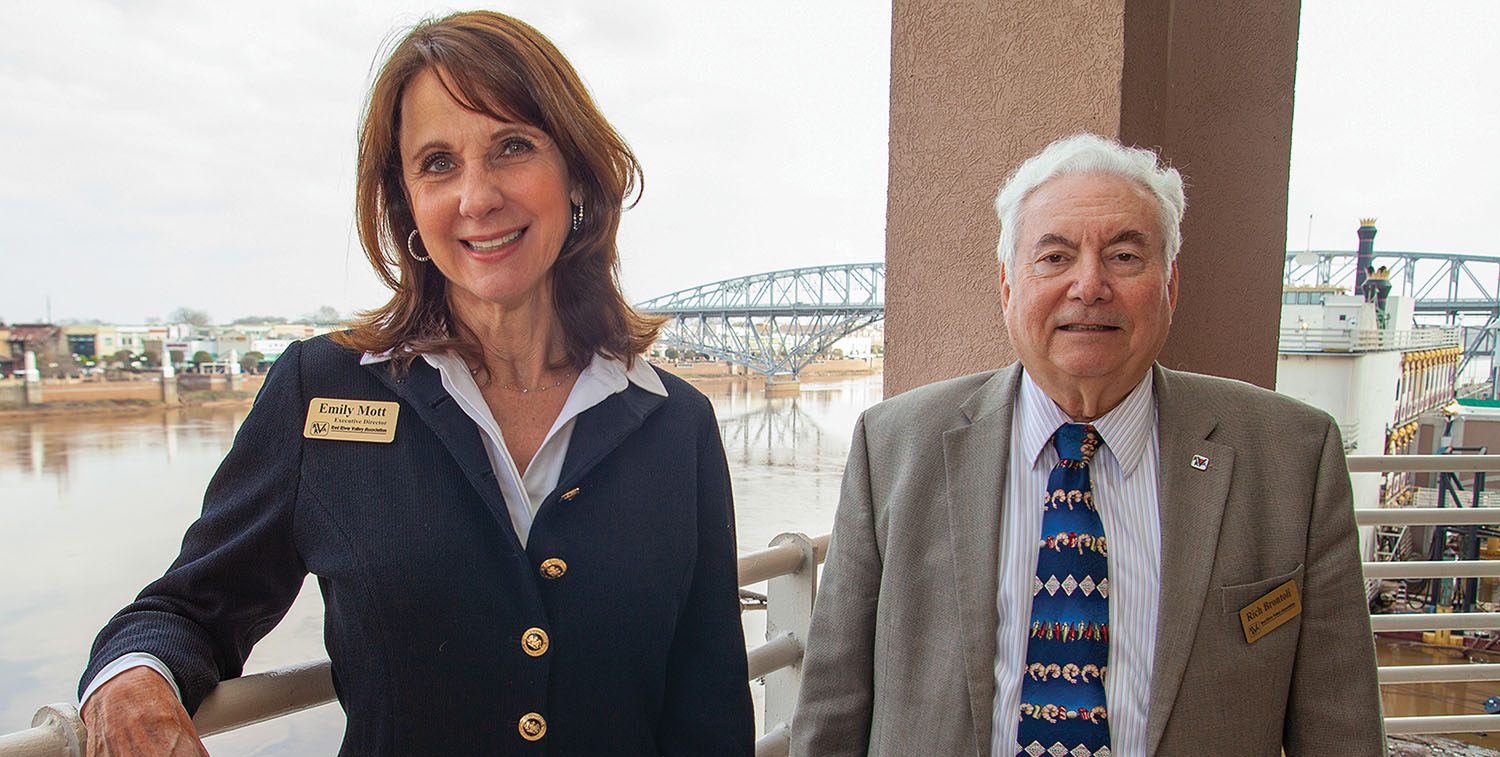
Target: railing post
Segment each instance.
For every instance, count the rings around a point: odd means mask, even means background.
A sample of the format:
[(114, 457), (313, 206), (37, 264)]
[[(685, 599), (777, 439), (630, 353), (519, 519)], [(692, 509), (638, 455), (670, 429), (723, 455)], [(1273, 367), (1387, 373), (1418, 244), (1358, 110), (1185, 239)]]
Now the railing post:
[(86, 744), (86, 728), (75, 706), (67, 704), (54, 704), (40, 708), (32, 719), (32, 727), (28, 730), (0, 736), (0, 753), (10, 757), (84, 757)]
[(42, 707), (33, 717), (32, 726), (48, 728), (62, 735), (68, 746), (69, 754), (76, 757), (85, 757), (87, 734), (86, 727), (77, 708), (68, 704), (55, 704)]
[(27, 405), (34, 405), (43, 403), (43, 391), (40, 374), (36, 366), (36, 357), (34, 351), (26, 351), (24, 355), (23, 390), (23, 402)]
[[(770, 579), (767, 588), (767, 612), (766, 641), (789, 635), (801, 645), (805, 644), (816, 591), (817, 563), (813, 544), (805, 535), (798, 533), (783, 533), (772, 539), (770, 546), (795, 545), (803, 552), (803, 563), (797, 571)], [(800, 686), (801, 666), (799, 653), (798, 661), (789, 666), (767, 674), (765, 678), (764, 727), (767, 734), (773, 733), (781, 726), (790, 726)], [(782, 733), (788, 733), (787, 728), (781, 728)]]

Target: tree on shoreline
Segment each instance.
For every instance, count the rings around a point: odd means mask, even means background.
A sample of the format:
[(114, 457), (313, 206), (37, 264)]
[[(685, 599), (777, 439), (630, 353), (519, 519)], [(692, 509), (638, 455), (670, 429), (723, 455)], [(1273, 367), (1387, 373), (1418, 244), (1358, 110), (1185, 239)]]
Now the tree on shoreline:
[(199, 327), (206, 327), (212, 325), (212, 318), (207, 311), (183, 306), (175, 309), (168, 314), (167, 319), (168, 323), (184, 323)]
[(241, 368), (244, 373), (258, 373), (260, 364), (265, 358), (264, 354), (259, 351), (249, 351), (240, 360)]

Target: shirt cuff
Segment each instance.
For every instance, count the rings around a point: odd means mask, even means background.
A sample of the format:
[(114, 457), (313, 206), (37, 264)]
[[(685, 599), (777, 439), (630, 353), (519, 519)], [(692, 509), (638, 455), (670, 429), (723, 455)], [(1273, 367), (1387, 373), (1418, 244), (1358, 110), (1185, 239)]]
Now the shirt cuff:
[(79, 709), (82, 710), (88, 699), (98, 688), (125, 671), (138, 667), (148, 667), (163, 677), (181, 702), (181, 693), (173, 675), (167, 666), (158, 658), (148, 653), (140, 652), (132, 652), (117, 658), (101, 669), (85, 689), (80, 698)]

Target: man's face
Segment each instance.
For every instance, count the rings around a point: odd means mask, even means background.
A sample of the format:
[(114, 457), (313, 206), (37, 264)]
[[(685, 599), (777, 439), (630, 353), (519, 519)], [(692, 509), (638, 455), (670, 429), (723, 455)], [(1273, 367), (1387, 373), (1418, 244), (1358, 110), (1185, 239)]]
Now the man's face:
[(1145, 375), (1165, 343), (1176, 299), (1177, 273), (1166, 261), (1155, 199), (1143, 188), (1125, 179), (1104, 174), (1084, 174), (1056, 177), (1035, 190), (1022, 204), (1013, 270), (1002, 269), (1002, 302), (1007, 329), (1020, 361), (1044, 389), (1099, 387), (1126, 392)]

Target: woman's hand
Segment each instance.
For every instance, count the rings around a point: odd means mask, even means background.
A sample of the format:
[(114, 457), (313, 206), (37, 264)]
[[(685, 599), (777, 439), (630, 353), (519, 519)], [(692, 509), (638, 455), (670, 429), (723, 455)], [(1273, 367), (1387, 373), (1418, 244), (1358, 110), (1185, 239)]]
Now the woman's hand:
[(136, 667), (119, 674), (92, 693), (81, 713), (88, 730), (87, 754), (91, 757), (159, 757), (208, 757), (190, 718), (167, 682), (155, 671), (146, 667)]

